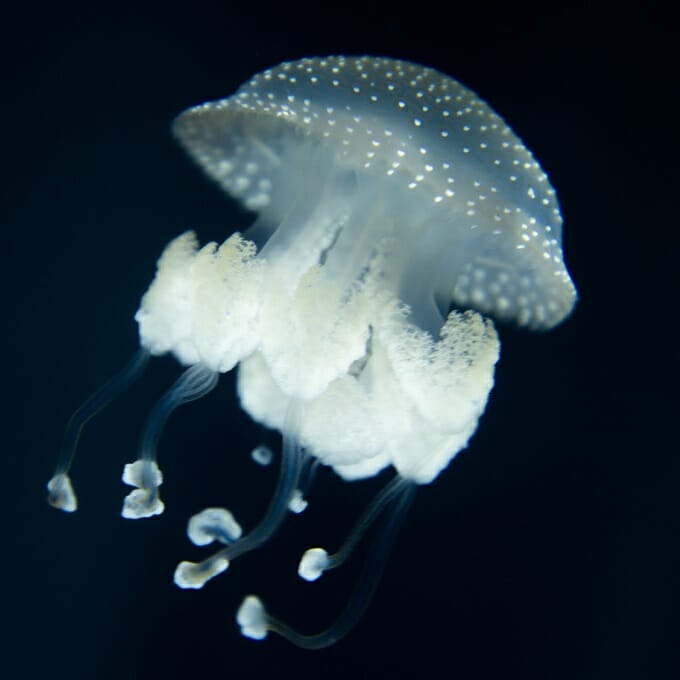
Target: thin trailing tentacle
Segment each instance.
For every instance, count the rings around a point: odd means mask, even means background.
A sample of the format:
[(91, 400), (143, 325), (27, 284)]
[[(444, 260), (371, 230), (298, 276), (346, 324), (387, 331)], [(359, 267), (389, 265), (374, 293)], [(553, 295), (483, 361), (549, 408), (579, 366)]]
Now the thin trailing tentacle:
[(290, 501), (298, 486), (303, 456), (298, 438), (302, 406), (294, 401), (288, 408), (284, 430), (280, 473), (272, 499), (266, 513), (260, 522), (252, 531), (235, 541), (231, 542), (222, 549), (199, 563), (184, 561), (177, 566), (174, 578), (176, 585), (182, 588), (201, 588), (205, 582), (225, 570), (233, 559), (256, 549), (269, 540), (287, 516)]
[(284, 622), (268, 614), (259, 598), (252, 595), (245, 598), (237, 613), (237, 619), (243, 635), (255, 639), (263, 639), (269, 631), (280, 635), (296, 646), (306, 649), (321, 649), (332, 645), (349, 633), (362, 617), (368, 607), (376, 589), (388, 558), (389, 552), (414, 495), (415, 483), (405, 480), (400, 480), (399, 484), (394, 487), (394, 506), (374, 543), (370, 547), (368, 558), (356, 587), (347, 604), (335, 622), (323, 632), (312, 635), (303, 635)]
[(125, 465), (122, 479), (125, 484), (135, 487), (125, 498), (121, 515), (126, 518), (133, 519), (149, 517), (163, 512), (164, 505), (159, 496), (158, 489), (164, 480), (156, 459), (156, 453), (158, 441), (169, 416), (177, 407), (203, 397), (213, 389), (217, 383), (219, 373), (200, 364), (196, 364), (185, 370), (176, 382), (156, 404), (149, 415), (141, 439), (139, 457), (135, 462)]
[(50, 505), (66, 512), (74, 512), (77, 508), (77, 499), (69, 476), (83, 428), (90, 420), (132, 385), (140, 377), (148, 362), (150, 355), (146, 349), (140, 348), (124, 368), (93, 393), (71, 416), (66, 427), (57, 464), (53, 476), (47, 484), (48, 494), (47, 500)]

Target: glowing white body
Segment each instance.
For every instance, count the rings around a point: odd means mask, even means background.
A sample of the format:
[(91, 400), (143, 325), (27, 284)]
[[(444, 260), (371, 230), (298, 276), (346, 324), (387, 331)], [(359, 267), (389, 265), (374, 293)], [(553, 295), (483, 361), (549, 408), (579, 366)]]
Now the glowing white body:
[[(211, 178), (258, 217), (246, 234), (233, 233), (223, 243), (200, 246), (194, 232), (182, 233), (167, 246), (136, 316), (142, 348), (128, 366), (82, 405), (70, 420), (55, 473), (48, 485), (49, 503), (69, 513), (78, 503), (68, 474), (83, 424), (138, 377), (150, 354), (172, 353), (187, 369), (153, 408), (143, 432), (138, 460), (124, 467), (123, 481), (133, 488), (124, 501), (122, 516), (133, 519), (156, 516), (165, 509), (158, 490), (164, 479), (156, 461), (156, 448), (164, 423), (175, 408), (208, 393), (219, 375), (238, 366), (238, 391), (242, 406), (257, 421), (283, 434), (279, 479), (268, 510), (258, 525), (245, 533), (225, 508), (208, 508), (190, 519), (187, 532), (194, 545), (220, 544), (219, 549), (199, 562), (180, 561), (173, 578), (180, 588), (197, 588), (227, 569), (232, 559), (264, 545), (290, 512), (302, 512), (317, 460), (349, 480), (369, 477), (392, 465), (398, 474), (374, 499), (335, 554), (315, 547), (303, 554), (298, 574), (309, 581), (344, 563), (369, 527), (386, 514), (356, 591), (334, 625), (318, 635), (303, 636), (269, 615), (257, 597), (247, 596), (236, 616), (244, 635), (262, 640), (270, 630), (307, 649), (328, 646), (346, 634), (364, 613), (416, 484), (431, 483), (474, 434), (493, 385), (500, 344), (490, 316), (533, 329), (551, 329), (570, 313), (577, 295), (562, 258), (560, 213), (552, 186), (529, 151), (495, 112), (472, 92), (444, 74), (407, 62), (371, 57), (331, 57), (286, 63), (255, 76), (232, 97), (189, 109), (175, 120), (174, 130), (180, 142)], [(263, 464), (272, 456), (257, 447), (253, 459)]]

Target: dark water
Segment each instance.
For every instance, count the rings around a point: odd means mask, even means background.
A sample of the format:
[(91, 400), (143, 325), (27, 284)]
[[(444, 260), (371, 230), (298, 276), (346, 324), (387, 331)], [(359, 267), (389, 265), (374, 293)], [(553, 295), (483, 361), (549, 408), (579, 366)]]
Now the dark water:
[[(669, 95), (678, 80), (668, 73), (675, 36), (651, 3), (620, 4), (610, 12), (544, 3), (536, 9), (431, 7), (288, 5), (232, 9), (225, 3), (216, 8), (167, 7), (161, 12), (36, 7), (4, 25), (2, 233), (3, 237), (5, 476), (2, 599), (4, 677), (99, 678), (287, 677), (616, 678), (670, 678), (677, 672), (680, 460), (672, 430), (677, 419), (677, 195), (673, 140), (676, 116)], [(43, 485), (51, 475), (64, 424), (74, 407), (132, 355), (137, 343), (133, 315), (162, 246), (189, 226), (206, 242), (248, 225), (248, 218), (203, 177), (174, 144), (168, 130), (171, 119), (186, 106), (228, 95), (255, 72), (284, 60), (328, 53), (372, 53), (411, 59), (436, 67), (472, 87), (506, 118), (549, 172), (564, 207), (567, 261), (582, 298), (574, 315), (557, 331), (537, 336), (502, 328), (503, 349), (491, 402), (472, 444), (431, 487), (420, 489), (374, 601), (361, 625), (343, 642), (323, 652), (300, 652), (276, 637), (259, 644), (240, 637), (232, 617), (243, 595), (256, 591), (276, 613), (309, 632), (323, 628), (344, 605), (363, 557), (314, 586), (294, 576), (298, 555), (311, 544), (335, 545), (385, 478), (348, 486), (329, 473), (321, 474), (307, 513), (290, 519), (270, 545), (234, 563), (228, 573), (198, 592), (179, 591), (171, 582), (176, 561), (198, 557), (183, 535), (186, 517), (207, 505), (228, 505), (251, 527), (266, 506), (276, 471), (254, 466), (246, 454), (264, 438), (278, 446), (277, 437), (262, 433), (238, 407), (231, 375), (208, 397), (173, 416), (161, 444), (167, 511), (162, 517), (134, 524), (119, 518), (121, 464), (133, 460), (140, 427), (151, 405), (179, 373), (171, 359), (155, 361), (143, 382), (87, 428), (74, 474), (82, 510), (70, 517), (46, 507)]]

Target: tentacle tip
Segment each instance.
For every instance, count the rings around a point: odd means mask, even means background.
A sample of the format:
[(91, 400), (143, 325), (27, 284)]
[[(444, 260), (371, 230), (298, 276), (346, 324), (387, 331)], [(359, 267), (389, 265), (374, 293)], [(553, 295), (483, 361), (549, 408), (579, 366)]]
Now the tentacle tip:
[(257, 596), (250, 595), (245, 597), (238, 610), (236, 616), (236, 620), (241, 630), (241, 634), (246, 637), (256, 640), (262, 640), (266, 638), (268, 633), (267, 618), (267, 614), (263, 604)]
[(310, 582), (317, 580), (328, 567), (330, 561), (327, 551), (321, 548), (311, 548), (304, 553), (300, 561), (298, 568), (298, 575), (303, 579)]
[(292, 513), (298, 514), (302, 513), (308, 506), (308, 501), (304, 498), (300, 489), (296, 489), (291, 497), (289, 501), (288, 508)]
[(183, 561), (178, 564), (174, 574), (174, 583), (179, 587), (183, 589), (200, 589), (209, 580), (213, 578), (227, 569), (229, 565), (229, 560), (219, 557), (213, 557), (198, 563), (187, 561)]
[(154, 460), (139, 459), (131, 463), (125, 465), (122, 476), (122, 481), (129, 486), (137, 487), (125, 497), (121, 514), (125, 519), (136, 519), (149, 517), (161, 514), (165, 507), (158, 494), (158, 488), (163, 482), (162, 473)]
[(191, 517), (187, 526), (187, 536), (194, 545), (204, 546), (216, 541), (228, 545), (239, 539), (242, 535), (242, 528), (235, 519), (232, 513), (224, 508), (214, 507), (216, 508), (207, 508)]
[(270, 465), (273, 459), (273, 454), (272, 449), (265, 445), (259, 445), (253, 449), (250, 454), (253, 461), (259, 465), (266, 466)]
[(165, 505), (158, 495), (157, 490), (150, 492), (145, 489), (134, 489), (125, 497), (121, 512), (121, 516), (127, 519), (137, 519), (146, 518), (162, 514), (165, 508)]
[(78, 506), (77, 498), (74, 492), (70, 478), (66, 473), (57, 473), (48, 481), (47, 486), (48, 493), (47, 498), (47, 502), (53, 507), (69, 513), (76, 511)]
[(156, 488), (163, 484), (163, 475), (156, 461), (154, 460), (138, 459), (133, 462), (125, 465), (122, 476), (122, 481), (126, 484), (130, 486), (146, 489)]

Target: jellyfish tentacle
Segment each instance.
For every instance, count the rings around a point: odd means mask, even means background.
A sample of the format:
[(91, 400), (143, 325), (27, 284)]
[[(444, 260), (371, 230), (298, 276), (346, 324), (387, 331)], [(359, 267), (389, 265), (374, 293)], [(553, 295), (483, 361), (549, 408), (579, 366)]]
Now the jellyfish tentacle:
[(349, 557), (366, 532), (392, 501), (404, 491), (404, 486), (410, 484), (404, 478), (397, 476), (377, 494), (352, 528), (338, 551), (329, 555), (323, 548), (311, 548), (306, 551), (301, 558), (298, 570), (299, 576), (305, 580), (310, 581), (317, 580), (324, 572), (341, 566)]
[[(264, 639), (269, 631), (276, 633), (295, 645), (304, 649), (319, 649), (331, 646), (348, 634), (364, 614), (374, 594), (388, 558), (391, 547), (413, 498), (416, 485), (411, 481), (399, 479), (399, 484), (390, 484), (380, 495), (384, 502), (381, 508), (388, 502), (387, 497), (394, 501), (394, 509), (389, 515), (385, 525), (371, 546), (367, 560), (359, 580), (348, 602), (336, 620), (330, 627), (318, 634), (306, 635), (300, 633), (287, 624), (267, 613), (261, 601), (255, 596), (251, 595), (245, 598), (237, 613), (237, 621), (244, 636), (254, 639)], [(369, 508), (364, 517), (372, 514), (373, 510)]]
[(304, 496), (308, 495), (316, 477), (320, 463), (318, 459), (311, 455), (309, 455), (306, 459), (300, 478), (299, 487)]
[(77, 498), (73, 490), (69, 474), (73, 463), (82, 431), (87, 423), (133, 384), (142, 375), (151, 354), (145, 349), (140, 347), (135, 353), (126, 366), (92, 394), (83, 403), (71, 416), (66, 427), (57, 464), (53, 475), (47, 484), (48, 494), (47, 500), (50, 505), (66, 512), (74, 512), (77, 508)]
[[(223, 508), (207, 508), (190, 518), (187, 528), (187, 535), (193, 544), (199, 546), (205, 546), (216, 541), (226, 545), (232, 544), (242, 536), (242, 529), (231, 513)], [(209, 579), (224, 571), (230, 565), (227, 560), (218, 554), (204, 560), (200, 565), (189, 562), (183, 562), (178, 565), (175, 574), (175, 582), (183, 588), (199, 588)]]
[(218, 380), (217, 372), (201, 364), (195, 364), (186, 370), (175, 383), (155, 405), (149, 415), (142, 435), (138, 459), (132, 463), (125, 465), (122, 478), (125, 484), (135, 487), (124, 499), (122, 516), (129, 519), (136, 519), (163, 513), (164, 505), (159, 496), (158, 489), (164, 480), (156, 459), (156, 450), (160, 436), (170, 414), (179, 406), (203, 397), (214, 388)]
[(293, 495), (289, 503), (289, 510), (296, 514), (302, 513), (308, 506), (308, 502), (307, 497), (313, 484), (320, 461), (310, 454), (305, 453), (303, 459), (298, 487), (294, 491)]
[(232, 560), (259, 547), (269, 540), (284, 520), (287, 514), (290, 502), (298, 486), (303, 458), (299, 437), (302, 406), (298, 401), (292, 400), (286, 411), (280, 471), (276, 487), (268, 509), (258, 525), (250, 532), (200, 562), (183, 561), (178, 564), (174, 577), (175, 584), (181, 588), (199, 589), (209, 580), (226, 569)]

